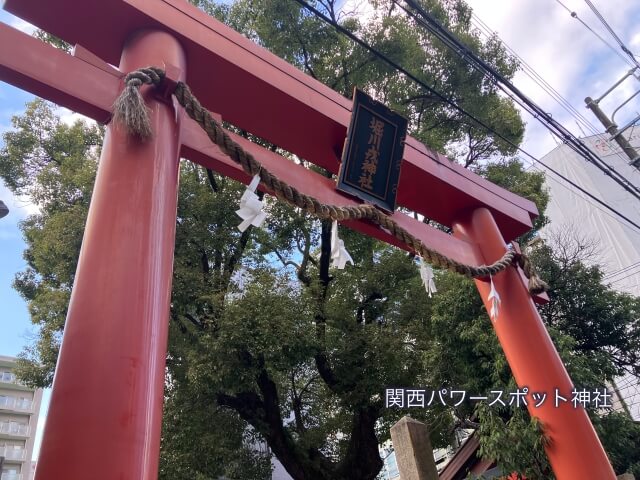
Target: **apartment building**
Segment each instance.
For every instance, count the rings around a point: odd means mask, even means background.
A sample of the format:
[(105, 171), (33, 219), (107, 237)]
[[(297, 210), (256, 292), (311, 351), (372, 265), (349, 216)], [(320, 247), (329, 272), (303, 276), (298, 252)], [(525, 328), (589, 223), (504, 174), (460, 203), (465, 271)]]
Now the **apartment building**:
[(42, 389), (34, 390), (26, 387), (17, 382), (13, 371), (15, 366), (15, 358), (0, 355), (0, 462), (2, 469), (0, 480), (29, 480), (33, 479), (32, 456), (36, 429), (42, 396)]

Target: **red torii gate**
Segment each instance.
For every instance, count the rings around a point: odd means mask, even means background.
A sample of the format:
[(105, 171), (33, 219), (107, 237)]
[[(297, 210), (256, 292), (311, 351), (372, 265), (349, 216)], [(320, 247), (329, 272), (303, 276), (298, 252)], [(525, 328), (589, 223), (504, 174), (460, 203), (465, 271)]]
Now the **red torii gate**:
[[(108, 127), (83, 241), (36, 475), (37, 480), (68, 479), (156, 479), (157, 473), (174, 240), (179, 158), (184, 157), (248, 184), (249, 178), (168, 98), (154, 97), (146, 90), (155, 136), (148, 144), (130, 140), (121, 129)], [(351, 102), (182, 0), (105, 0), (98, 2), (75, 0), (7, 0), (4, 9), (76, 46), (72, 56), (0, 23), (0, 79), (102, 122), (107, 122), (125, 73), (149, 65), (164, 67), (182, 81), (186, 78), (203, 105), (235, 124), (335, 173), (350, 117)], [(482, 179), (408, 137), (405, 150), (397, 200), (399, 204), (453, 228), (453, 237), (396, 211), (392, 218), (425, 244), (464, 264), (489, 264), (504, 255), (506, 243), (530, 229), (537, 210), (532, 203)], [(500, 316), (494, 327), (519, 386), (542, 392), (558, 390), (566, 397), (573, 387), (518, 270), (510, 267), (493, 278), (503, 300)], [(541, 420), (550, 439), (546, 451), (558, 480), (581, 478), (611, 479), (616, 478), (584, 409), (546, 404), (529, 412)], [(231, 133), (232, 138), (281, 179), (327, 204), (352, 205), (357, 202), (335, 190), (333, 182)], [(366, 221), (349, 221), (352, 228), (403, 248), (398, 241), (380, 228)], [(490, 309), (488, 282), (475, 280), (486, 307)]]

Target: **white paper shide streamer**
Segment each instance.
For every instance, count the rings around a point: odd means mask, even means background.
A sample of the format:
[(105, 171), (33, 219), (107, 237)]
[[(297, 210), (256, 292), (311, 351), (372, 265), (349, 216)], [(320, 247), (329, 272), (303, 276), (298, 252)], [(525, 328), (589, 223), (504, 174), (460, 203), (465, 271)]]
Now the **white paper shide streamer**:
[(501, 301), (500, 297), (495, 287), (492, 276), (490, 276), (490, 280), (491, 284), (490, 292), (488, 298), (491, 302), (490, 317), (495, 320), (499, 314), (499, 309)]
[(236, 211), (236, 214), (244, 220), (238, 225), (238, 229), (243, 232), (251, 225), (256, 227), (260, 227), (266, 218), (266, 213), (262, 210), (264, 206), (263, 202), (261, 201), (255, 191), (260, 181), (260, 177), (255, 175), (242, 196), (240, 202), (240, 209)]
[(338, 237), (338, 226), (337, 221), (333, 221), (332, 225), (331, 240), (331, 254), (332, 266), (343, 270), (347, 262), (354, 264), (352, 258), (345, 248), (343, 240)]
[(419, 259), (420, 277), (421, 275), (422, 282), (430, 298), (431, 298), (433, 293), (437, 293), (437, 291), (434, 279), (434, 274), (432, 269), (430, 265), (424, 262), (423, 257), (418, 257)]

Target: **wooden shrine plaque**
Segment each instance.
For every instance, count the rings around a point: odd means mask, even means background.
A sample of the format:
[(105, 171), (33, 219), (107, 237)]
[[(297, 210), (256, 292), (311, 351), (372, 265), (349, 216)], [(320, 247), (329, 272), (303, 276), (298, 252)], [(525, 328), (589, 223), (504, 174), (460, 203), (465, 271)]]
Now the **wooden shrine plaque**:
[(354, 90), (352, 116), (344, 149), (337, 188), (391, 212), (395, 210), (397, 189), (400, 173), (407, 127), (407, 120), (359, 90)]

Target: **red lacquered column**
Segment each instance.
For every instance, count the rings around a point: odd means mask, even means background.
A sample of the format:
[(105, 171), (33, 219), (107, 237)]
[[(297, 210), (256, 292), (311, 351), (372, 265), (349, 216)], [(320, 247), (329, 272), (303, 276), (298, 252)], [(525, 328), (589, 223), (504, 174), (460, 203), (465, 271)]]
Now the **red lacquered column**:
[[(584, 408), (574, 408), (570, 401), (573, 385), (525, 285), (516, 269), (512, 267), (492, 277), (501, 299), (498, 318), (491, 320), (519, 388), (529, 387), (528, 405), (529, 413), (540, 420), (551, 441), (546, 447), (546, 452), (557, 480), (595, 479), (602, 480), (615, 480), (616, 477)], [(454, 224), (455, 235), (476, 242), (482, 256), (477, 262), (489, 264), (502, 257), (507, 247), (490, 211), (480, 207)], [(491, 303), (489, 299), (490, 283), (484, 280), (476, 280), (476, 284), (487, 310), (490, 311)], [(534, 392), (547, 392), (546, 401), (539, 407), (535, 409), (530, 394)], [(555, 407), (555, 388), (568, 402), (559, 402), (559, 407)]]
[[(121, 129), (110, 124), (107, 130), (89, 213), (68, 313), (36, 475), (37, 480), (153, 480), (157, 477), (176, 216), (180, 138), (179, 120), (173, 107), (154, 98), (145, 86), (143, 92), (150, 109), (154, 135), (150, 141), (142, 143), (127, 137)], [(145, 31), (134, 35), (124, 48), (120, 68), (125, 73), (145, 66), (170, 64), (185, 72), (184, 53), (179, 43), (168, 33)]]

